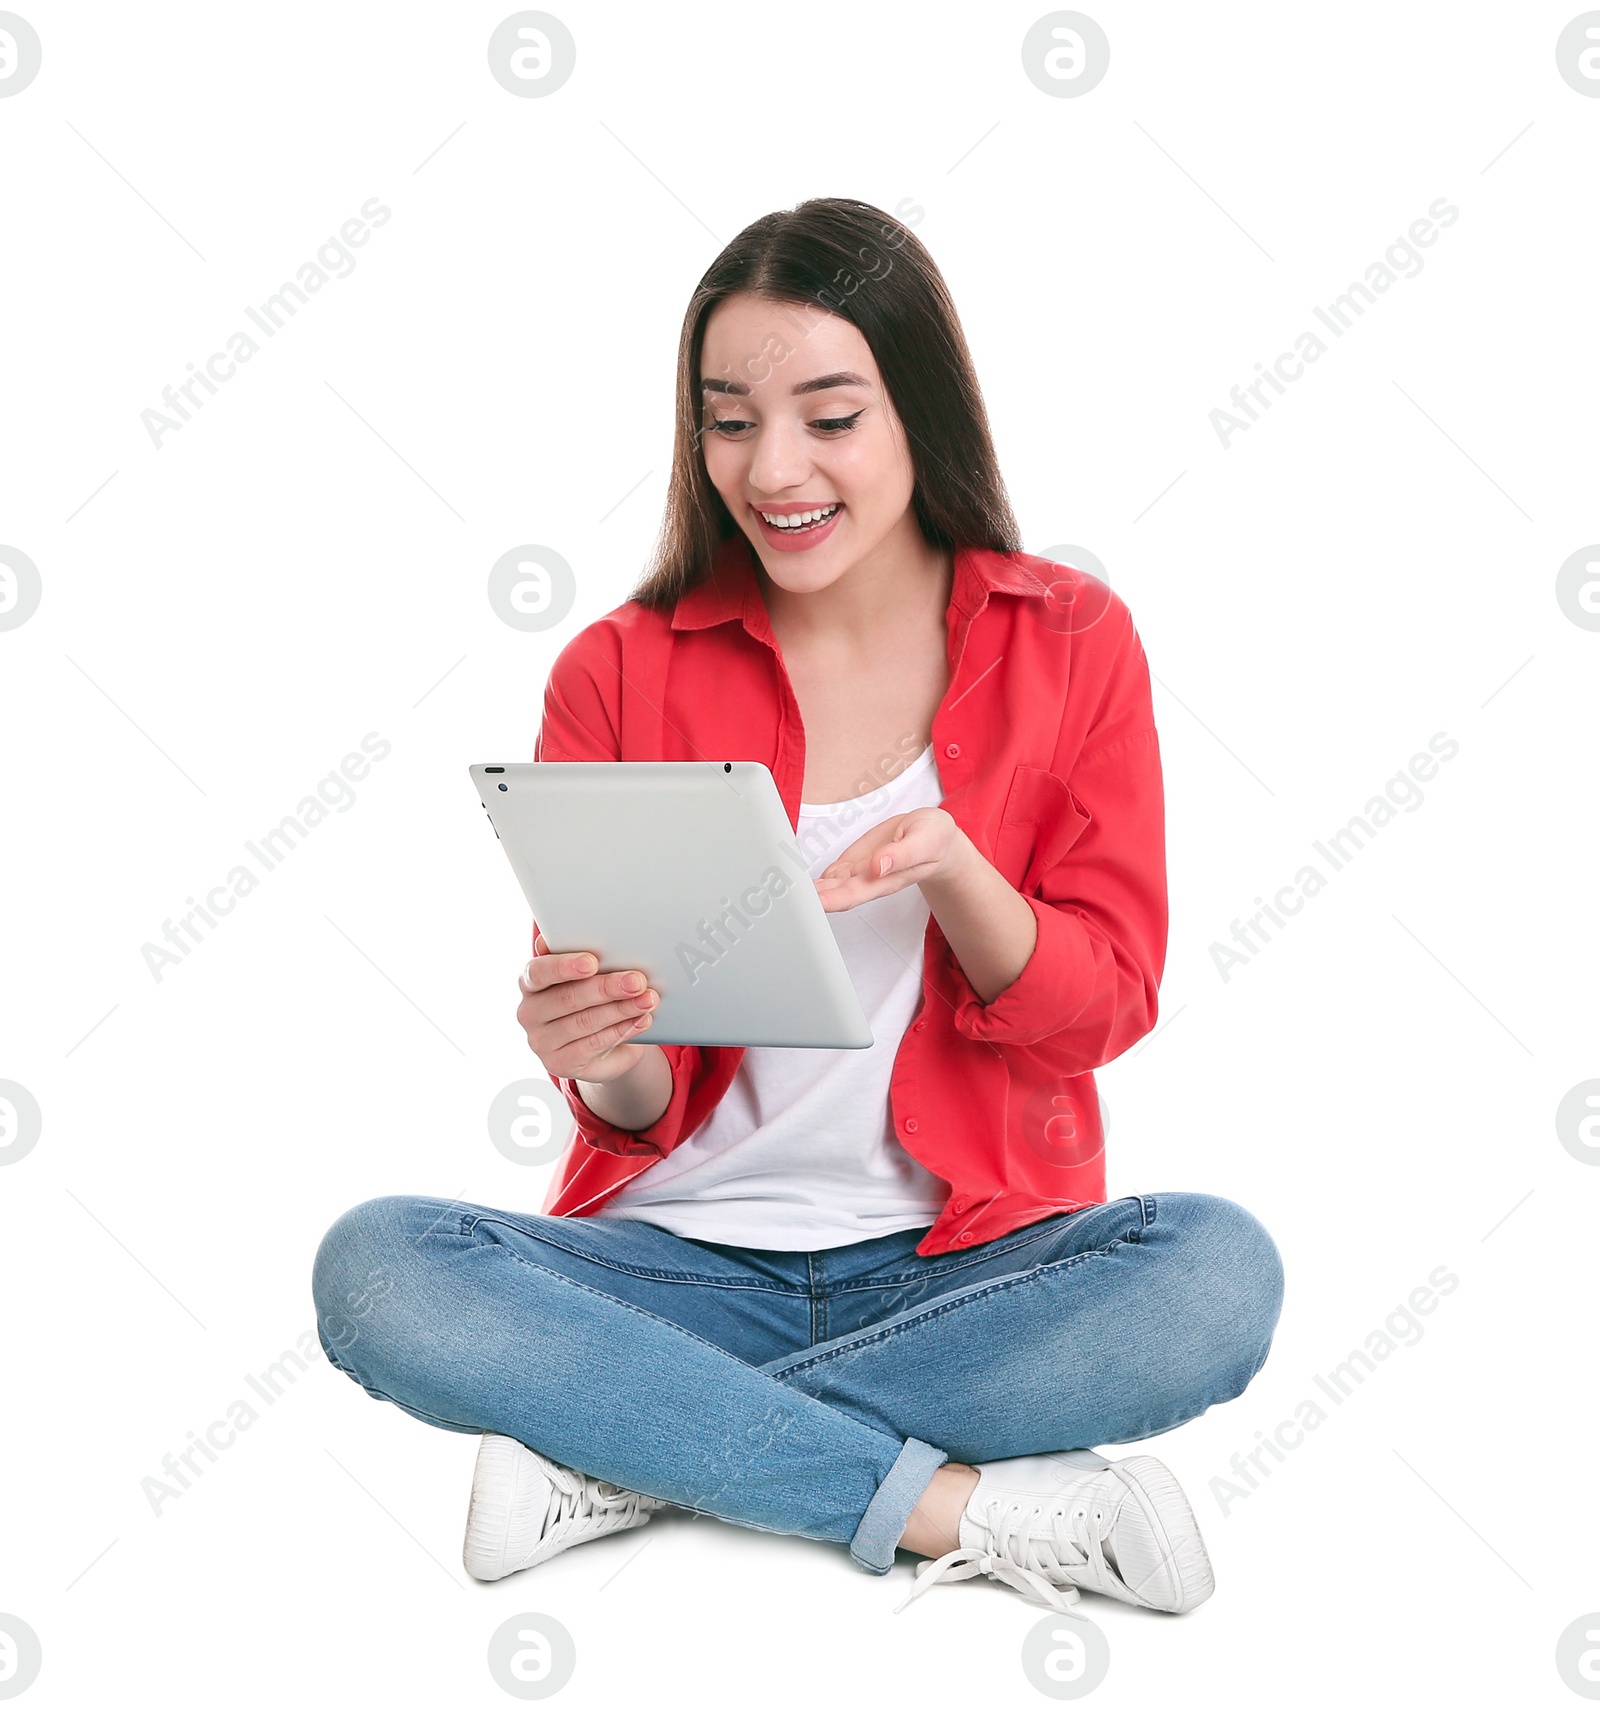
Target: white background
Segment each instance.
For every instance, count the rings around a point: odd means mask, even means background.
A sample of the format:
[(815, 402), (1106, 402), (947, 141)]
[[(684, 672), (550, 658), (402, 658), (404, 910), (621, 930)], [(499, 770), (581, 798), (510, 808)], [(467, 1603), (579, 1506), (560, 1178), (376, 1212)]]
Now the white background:
[[(912, 1568), (869, 1579), (837, 1548), (680, 1516), (485, 1587), (458, 1560), (475, 1438), (430, 1430), (317, 1362), (157, 1517), (139, 1485), (313, 1325), (309, 1264), (331, 1220), (368, 1196), (411, 1190), (537, 1210), (548, 1174), (497, 1154), (484, 1126), (492, 1096), (536, 1067), (514, 1017), (528, 912), (468, 785), (468, 761), (531, 757), (548, 663), (570, 635), (626, 598), (655, 534), (668, 467), (675, 352), (684, 304), (717, 250), (757, 215), (821, 194), (912, 210), (965, 323), (1028, 550), (1085, 545), (1132, 608), (1152, 667), (1168, 797), (1171, 936), (1158, 1032), (1105, 1072), (1112, 1193), (1190, 1187), (1238, 1198), (1277, 1236), (1289, 1285), (1274, 1353), (1246, 1395), (1154, 1443), (1193, 1497), (1219, 1576), (1215, 1599), (1181, 1620), (1086, 1599), (1112, 1650), (1100, 1699), (1233, 1706), (1576, 1705), (1553, 1663), (1559, 1633), (1600, 1604), (1593, 1469), (1595, 1170), (1558, 1144), (1559, 1099), (1598, 1074), (1594, 892), (1597, 634), (1561, 611), (1556, 569), (1599, 534), (1593, 321), (1600, 110), (1556, 73), (1565, 6), (1098, 6), (1111, 70), (1081, 99), (1041, 94), (1021, 69), (1033, 7), (558, 5), (578, 44), (575, 75), (548, 99), (516, 99), (486, 69), (498, 7), (26, 4), (45, 53), (37, 81), (0, 107), (6, 341), (0, 539), (39, 566), (41, 607), (0, 641), (5, 890), (0, 1070), (41, 1104), (40, 1144), (0, 1173), (4, 1321), (0, 1605), (40, 1634), (45, 1665), (25, 1704), (502, 1706), (484, 1648), (504, 1618), (543, 1611), (574, 1634), (579, 1667), (557, 1702), (1038, 1705), (1018, 1650), (1043, 1613), (987, 1579), (937, 1589), (894, 1618)], [(393, 215), (337, 279), (157, 451), (140, 419), (374, 195)], [(336, 813), (158, 984), (140, 951), (374, 730), (394, 747)], [(1210, 1484), (1440, 1265), (1461, 1283), (1404, 1347), (1225, 1516)], [(1210, 950), (1440, 732), (1460, 753), (1257, 957), (1222, 980)], [(1208, 419), (1442, 196), (1460, 219), (1226, 451)], [(577, 606), (555, 633), (514, 632), (486, 600), (489, 565), (522, 542), (553, 546), (577, 572)]]

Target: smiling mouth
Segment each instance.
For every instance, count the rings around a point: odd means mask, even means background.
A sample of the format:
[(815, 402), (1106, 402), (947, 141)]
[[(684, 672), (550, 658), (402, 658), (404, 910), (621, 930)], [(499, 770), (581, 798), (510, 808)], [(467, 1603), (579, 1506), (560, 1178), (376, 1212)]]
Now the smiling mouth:
[(835, 502), (825, 506), (790, 514), (769, 513), (758, 507), (752, 507), (770, 527), (789, 533), (803, 533), (807, 530), (820, 527), (832, 519), (842, 507), (842, 502)]

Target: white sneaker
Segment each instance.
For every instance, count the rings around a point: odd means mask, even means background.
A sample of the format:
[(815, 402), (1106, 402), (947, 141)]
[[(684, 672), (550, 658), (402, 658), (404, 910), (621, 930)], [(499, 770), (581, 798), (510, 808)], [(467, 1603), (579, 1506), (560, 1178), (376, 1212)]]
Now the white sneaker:
[(1077, 1602), (1082, 1588), (1142, 1606), (1172, 1612), (1186, 1612), (1212, 1595), (1214, 1578), (1193, 1512), (1177, 1481), (1162, 1463), (1146, 1454), (1115, 1462), (1093, 1451), (1071, 1451), (978, 1463), (979, 1478), (958, 1525), (959, 1548), (921, 1565), (901, 1609), (937, 1581), (987, 1573), (1035, 1602), (1064, 1612)]
[(508, 1436), (485, 1432), (477, 1456), (463, 1548), (463, 1565), (476, 1580), (493, 1581), (540, 1563), (571, 1546), (643, 1524), (668, 1502), (621, 1488), (559, 1465)]

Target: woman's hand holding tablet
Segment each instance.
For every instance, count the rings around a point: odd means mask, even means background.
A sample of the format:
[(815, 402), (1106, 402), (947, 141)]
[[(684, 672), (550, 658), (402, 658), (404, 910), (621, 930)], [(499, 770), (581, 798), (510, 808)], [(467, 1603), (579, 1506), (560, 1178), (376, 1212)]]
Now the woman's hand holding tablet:
[(639, 970), (598, 972), (598, 960), (590, 952), (551, 953), (541, 932), (535, 939), (535, 954), (518, 978), (523, 997), (516, 1014), (532, 1049), (550, 1075), (603, 1083), (627, 1075), (643, 1058), (647, 1044), (634, 1039), (646, 1029), (659, 996)]

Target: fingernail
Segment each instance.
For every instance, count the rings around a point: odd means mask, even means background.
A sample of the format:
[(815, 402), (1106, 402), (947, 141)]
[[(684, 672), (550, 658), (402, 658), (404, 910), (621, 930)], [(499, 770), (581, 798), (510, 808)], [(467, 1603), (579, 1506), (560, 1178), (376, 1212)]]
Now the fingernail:
[(579, 974), (586, 974), (593, 973), (597, 967), (596, 961), (589, 956), (578, 959), (576, 967)]

